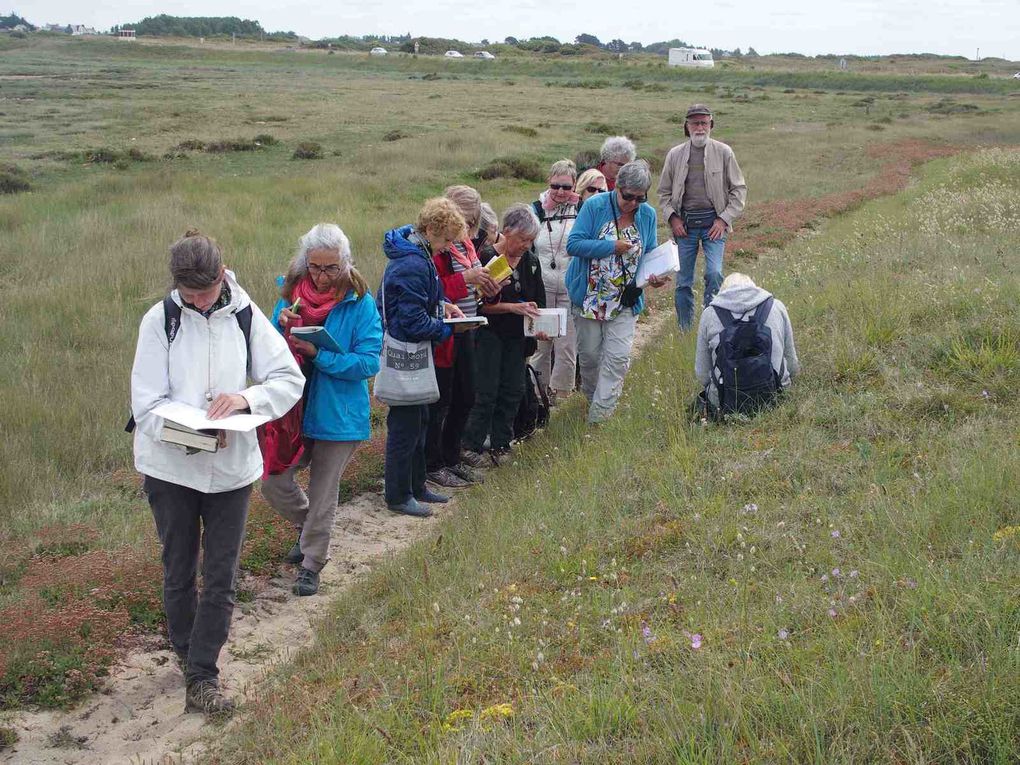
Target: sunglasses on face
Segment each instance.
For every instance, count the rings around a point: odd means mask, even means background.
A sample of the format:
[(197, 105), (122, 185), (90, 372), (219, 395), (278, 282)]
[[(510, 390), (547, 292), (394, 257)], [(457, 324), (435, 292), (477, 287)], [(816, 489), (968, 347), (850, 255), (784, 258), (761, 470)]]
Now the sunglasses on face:
[(605, 188), (594, 186), (587, 186), (585, 190), (589, 193), (593, 194), (605, 192), (606, 190)]
[(621, 191), (620, 194), (623, 200), (627, 202), (634, 202), (643, 203), (647, 201), (647, 194), (637, 195), (629, 194)]
[(552, 190), (556, 190), (567, 191), (572, 190), (572, 185), (568, 184), (556, 184), (550, 183), (548, 187)]

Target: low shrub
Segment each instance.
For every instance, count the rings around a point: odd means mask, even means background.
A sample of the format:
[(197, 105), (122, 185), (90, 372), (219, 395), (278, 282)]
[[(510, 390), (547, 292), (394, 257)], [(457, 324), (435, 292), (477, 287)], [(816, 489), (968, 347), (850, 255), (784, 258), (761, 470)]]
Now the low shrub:
[(311, 160), (323, 158), (323, 149), (320, 143), (307, 141), (298, 143), (292, 155), (292, 159)]
[(590, 122), (585, 127), (585, 131), (590, 133), (606, 135), (624, 135), (627, 133), (621, 127), (601, 122)]
[(262, 146), (254, 139), (238, 138), (236, 139), (224, 139), (208, 143), (205, 148), (206, 153), (219, 153), (256, 151)]
[(398, 129), (389, 131), (383, 135), (383, 141), (392, 142), (410, 137), (408, 133)]
[(927, 111), (932, 114), (943, 115), (949, 115), (971, 113), (978, 111), (979, 107), (977, 105), (968, 103), (960, 103), (948, 98), (944, 98), (926, 107)]
[(594, 150), (583, 150), (575, 154), (574, 161), (579, 173), (583, 171), (597, 166), (600, 161), (600, 156), (598, 151)]
[(476, 173), (477, 178), (484, 180), (489, 180), (497, 178), (513, 178), (537, 182), (545, 180), (545, 174), (538, 162), (532, 159), (516, 157), (505, 157), (495, 159)]
[(258, 144), (262, 146), (271, 146), (279, 143), (278, 139), (269, 134), (260, 134), (255, 136), (253, 140)]
[(11, 164), (0, 164), (0, 193), (5, 194), (14, 194), (31, 190), (31, 185), (25, 172), (20, 168)]
[(203, 151), (206, 147), (206, 143), (203, 141), (195, 139), (188, 139), (179, 143), (175, 148), (180, 151)]

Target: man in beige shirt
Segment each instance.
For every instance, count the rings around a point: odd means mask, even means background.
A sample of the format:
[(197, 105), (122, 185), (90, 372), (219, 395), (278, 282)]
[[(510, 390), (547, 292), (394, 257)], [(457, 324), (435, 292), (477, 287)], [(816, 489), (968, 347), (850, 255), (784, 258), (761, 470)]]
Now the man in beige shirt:
[(709, 138), (714, 122), (710, 109), (702, 104), (694, 104), (687, 111), (683, 131), (690, 140), (672, 148), (666, 156), (658, 188), (658, 194), (663, 218), (667, 220), (678, 245), (680, 265), (675, 294), (675, 304), (680, 328), (685, 331), (692, 326), (694, 303), (693, 286), (696, 261), (700, 241), (705, 260), (703, 305), (708, 306), (719, 289), (723, 279), (722, 266), (726, 236), (743, 210), (746, 198), (746, 184), (733, 152), (727, 144)]

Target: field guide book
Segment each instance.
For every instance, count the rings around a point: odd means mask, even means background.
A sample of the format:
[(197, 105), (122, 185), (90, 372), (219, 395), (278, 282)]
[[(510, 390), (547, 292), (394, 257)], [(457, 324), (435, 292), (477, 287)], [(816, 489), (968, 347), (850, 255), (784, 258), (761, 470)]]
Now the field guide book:
[(487, 317), (478, 315), (480, 316), (467, 317), (443, 318), (444, 324), (453, 325), (465, 325), (472, 328), (484, 326), (488, 325)]
[(185, 403), (169, 401), (153, 409), (153, 414), (157, 415), (174, 424), (197, 431), (210, 430), (250, 431), (271, 420), (269, 416), (246, 414), (235, 414), (219, 419), (212, 420), (207, 417), (205, 410)]
[(660, 277), (673, 274), (680, 269), (677, 244), (670, 238), (663, 244), (644, 254), (639, 263), (635, 279), (637, 286), (642, 288), (648, 284), (650, 276)]
[(209, 452), (214, 452), (218, 450), (219, 440), (215, 432), (204, 431), (192, 429), (173, 421), (164, 419), (163, 425), (160, 436), (160, 441)]
[(291, 336), (314, 345), (319, 349), (335, 352), (340, 352), (342, 350), (336, 341), (323, 326), (301, 326), (291, 328), (290, 332)]
[(549, 337), (561, 337), (567, 335), (567, 310), (563, 308), (539, 308), (539, 317), (525, 317), (524, 328), (524, 334), (528, 337), (533, 337), (538, 333), (544, 333)]
[(509, 278), (512, 274), (512, 270), (505, 256), (499, 255), (487, 263), (485, 267), (488, 271), (492, 279), (497, 282), (501, 282)]

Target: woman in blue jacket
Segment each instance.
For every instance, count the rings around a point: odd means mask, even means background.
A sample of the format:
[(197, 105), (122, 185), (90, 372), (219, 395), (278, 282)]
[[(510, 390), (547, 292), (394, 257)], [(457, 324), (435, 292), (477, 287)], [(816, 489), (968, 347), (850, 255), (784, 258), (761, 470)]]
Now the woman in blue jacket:
[[(593, 196), (582, 206), (568, 239), (566, 252), (572, 257), (565, 279), (575, 321), (579, 365), (583, 392), (589, 402), (588, 423), (599, 423), (611, 416), (616, 407), (630, 360), (637, 320), (644, 307), (643, 293), (634, 286), (641, 255), (657, 247), (656, 210), (646, 202), (651, 176), (648, 164), (639, 159), (621, 167), (614, 191)], [(663, 286), (669, 279), (652, 277), (648, 283), (654, 287)]]
[[(433, 256), (468, 235), (465, 220), (455, 203), (445, 197), (427, 200), (420, 212), (416, 226), (409, 225), (386, 232), (382, 246), (388, 260), (380, 291), (380, 301), (386, 330), (392, 339), (404, 342), (444, 341), (451, 336), (451, 327), (443, 322), (444, 318), (463, 317), (462, 310), (446, 301)], [(429, 405), (391, 405), (387, 418), (387, 436), (385, 466), (385, 500), (390, 511), (426, 518), (432, 512), (427, 502), (446, 502), (449, 497), (427, 490), (425, 447)]]
[[(307, 381), (302, 433), (305, 447), (299, 462), (278, 475), (269, 475), (262, 485), (263, 495), (274, 509), (297, 526), (300, 536), (287, 557), (288, 562), (302, 564), (292, 591), (299, 596), (313, 595), (318, 591), (319, 573), (327, 562), (331, 534), (338, 500), (339, 480), (359, 444), (370, 437), (368, 379), (378, 371), (382, 340), (382, 329), (376, 305), (364, 279), (353, 266), (349, 240), (337, 225), (319, 223), (301, 238), (298, 251), (281, 283), (281, 298), (274, 309), (273, 322), (282, 331), (299, 324), (324, 327), (342, 350), (332, 352), (291, 336), (289, 340), (293, 350), (303, 358)], [(307, 466), (310, 470), (307, 494), (295, 481), (296, 471)]]

